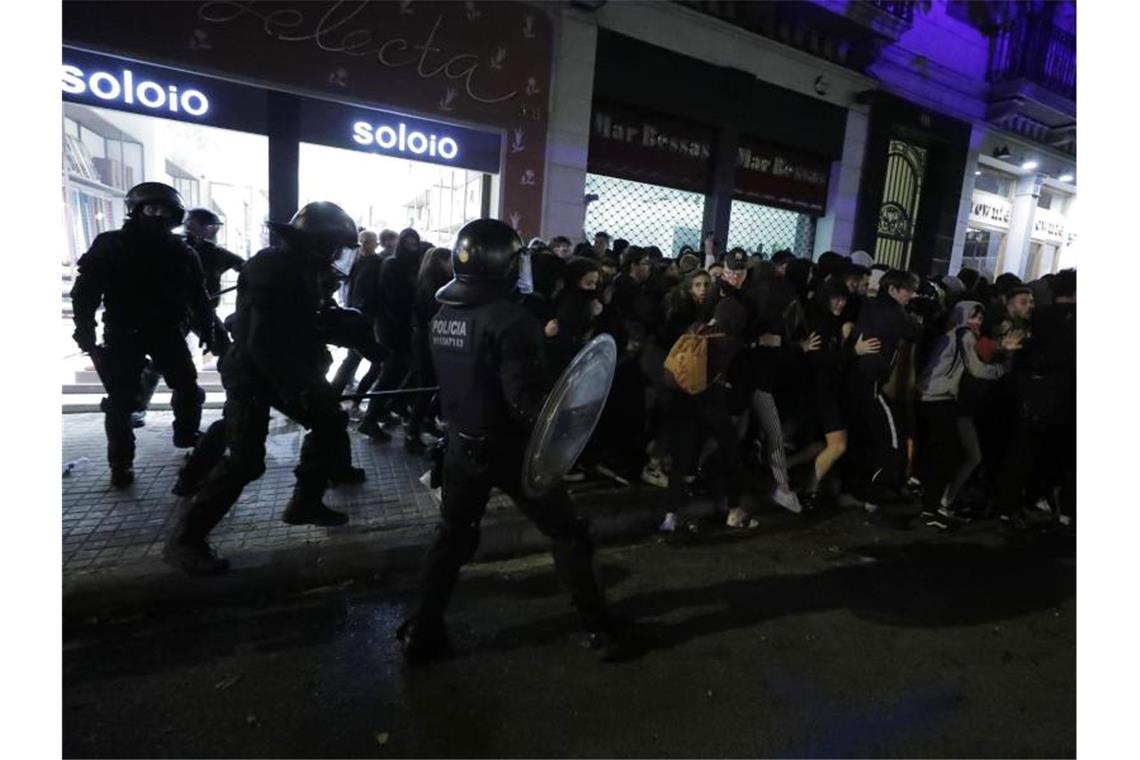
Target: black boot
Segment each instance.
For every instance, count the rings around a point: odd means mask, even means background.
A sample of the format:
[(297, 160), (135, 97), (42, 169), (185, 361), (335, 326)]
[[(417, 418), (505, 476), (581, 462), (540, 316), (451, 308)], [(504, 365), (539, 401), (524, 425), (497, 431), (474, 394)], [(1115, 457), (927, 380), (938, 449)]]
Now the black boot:
[(442, 621), (428, 624), (416, 618), (409, 618), (400, 625), (395, 638), (400, 642), (405, 660), (411, 665), (423, 665), (446, 658), (453, 652), (450, 640)]
[(365, 420), (357, 428), (358, 432), (378, 442), (386, 442), (391, 440), (391, 435), (381, 427), (373, 420)]
[(175, 534), (168, 540), (163, 551), (163, 560), (168, 564), (190, 575), (199, 576), (207, 576), (223, 574), (229, 569), (229, 561), (218, 556), (206, 541), (186, 541), (177, 530)]
[(345, 514), (331, 509), (321, 502), (320, 494), (305, 493), (299, 483), (282, 516), (282, 521), (291, 525), (312, 525), (322, 527), (334, 527), (347, 524), (350, 518)]
[(173, 435), (173, 444), (175, 448), (193, 448), (197, 442), (201, 434), (197, 429), (192, 431), (176, 431)]
[(113, 487), (120, 490), (129, 487), (135, 481), (135, 476), (132, 468), (128, 467), (122, 468), (112, 468), (111, 481)]

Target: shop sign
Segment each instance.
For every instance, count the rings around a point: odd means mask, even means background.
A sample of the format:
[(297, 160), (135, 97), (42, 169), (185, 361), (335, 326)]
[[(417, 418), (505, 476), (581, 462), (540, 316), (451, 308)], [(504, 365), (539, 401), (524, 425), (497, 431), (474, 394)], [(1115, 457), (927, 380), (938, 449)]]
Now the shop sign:
[(593, 173), (698, 192), (707, 192), (711, 181), (713, 133), (712, 129), (622, 107), (596, 103), (593, 108), (589, 146), (588, 170)]
[(1064, 216), (1051, 210), (1038, 208), (1035, 217), (1030, 239), (1057, 245), (1063, 244), (1065, 240), (1065, 230), (1066, 220)]
[(742, 199), (820, 216), (825, 213), (831, 162), (825, 157), (810, 155), (769, 143), (742, 138), (737, 153), (734, 195)]
[(301, 106), (301, 140), (330, 146), (370, 152), (487, 173), (500, 173), (502, 137), (496, 132), (465, 127), (379, 110), (321, 100), (305, 100)]
[(985, 192), (976, 191), (972, 194), (969, 222), (1008, 229), (1012, 216), (1012, 203), (1007, 199)]
[(259, 90), (172, 69), (64, 47), (61, 76), (61, 94), (66, 101), (160, 117), (261, 133), (265, 133), (265, 95)]

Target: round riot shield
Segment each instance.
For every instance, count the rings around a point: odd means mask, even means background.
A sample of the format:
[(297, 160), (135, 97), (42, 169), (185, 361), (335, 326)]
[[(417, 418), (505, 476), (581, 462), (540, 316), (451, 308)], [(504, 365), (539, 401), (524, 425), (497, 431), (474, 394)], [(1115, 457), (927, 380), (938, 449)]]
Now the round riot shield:
[(611, 335), (599, 335), (582, 348), (555, 383), (542, 409), (526, 447), (522, 476), (522, 489), (526, 496), (533, 498), (542, 496), (561, 482), (564, 475), (572, 468), (588, 441), (602, 413), (612, 382), (617, 360), (617, 347)]

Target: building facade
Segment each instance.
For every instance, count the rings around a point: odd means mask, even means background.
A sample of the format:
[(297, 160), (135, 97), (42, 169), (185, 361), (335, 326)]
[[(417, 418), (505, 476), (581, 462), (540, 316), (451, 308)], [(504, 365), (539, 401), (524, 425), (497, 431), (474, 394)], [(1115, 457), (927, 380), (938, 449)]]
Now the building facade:
[(417, 226), (428, 240), (447, 246), (461, 223), (484, 214), (511, 222), (524, 235), (589, 237), (598, 229), (674, 254), (713, 231), (720, 249), (791, 250), (802, 256), (865, 249), (883, 263), (924, 272), (954, 272), (963, 265), (1029, 277), (1076, 264), (1075, 15), (1072, 2), (821, 0), (764, 3), (693, 1), (447, 2), (285, 2), (65, 2), (63, 18), (63, 186), (69, 245), (62, 258), (66, 271), (97, 232), (120, 226), (122, 192), (135, 181), (165, 180), (226, 218), (224, 244), (247, 256), (266, 243), (264, 219), (287, 219), (300, 204), (320, 197), (339, 202), (366, 228)]

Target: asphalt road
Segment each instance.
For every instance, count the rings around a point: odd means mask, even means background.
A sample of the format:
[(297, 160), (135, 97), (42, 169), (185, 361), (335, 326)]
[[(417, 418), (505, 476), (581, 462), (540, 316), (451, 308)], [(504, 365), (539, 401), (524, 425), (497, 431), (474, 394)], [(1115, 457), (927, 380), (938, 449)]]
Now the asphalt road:
[(1073, 757), (1076, 751), (1076, 568), (1074, 540), (1054, 537), (1010, 542), (991, 524), (948, 535), (925, 530), (895, 531), (867, 524), (858, 513), (844, 513), (810, 521), (790, 515), (777, 517), (750, 534), (709, 528), (682, 545), (650, 540), (600, 551), (599, 563), (618, 614), (638, 621), (653, 647), (632, 662), (603, 664), (581, 645), (575, 618), (545, 555), (471, 567), (461, 581), (450, 618), (459, 653), (454, 659), (417, 670), (403, 667), (393, 636), (413, 592), (410, 578), (371, 578), (295, 595), (145, 613), (118, 620), (89, 620), (63, 632), (64, 757), (513, 757), (932, 756)]

